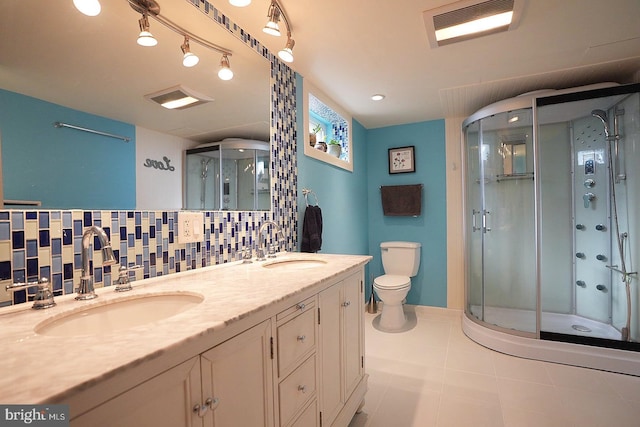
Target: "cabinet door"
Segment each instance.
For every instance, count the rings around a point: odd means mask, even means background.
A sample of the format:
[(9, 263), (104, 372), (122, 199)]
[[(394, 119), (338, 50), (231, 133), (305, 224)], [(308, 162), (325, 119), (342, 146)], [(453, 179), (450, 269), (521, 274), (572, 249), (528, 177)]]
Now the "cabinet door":
[(124, 427), (191, 426), (203, 426), (203, 421), (191, 408), (201, 401), (200, 363), (199, 357), (195, 357), (145, 382), (86, 413), (70, 421), (74, 427), (120, 426)]
[(319, 293), (320, 316), (319, 337), (320, 348), (321, 384), (320, 403), (323, 416), (323, 424), (330, 425), (342, 407), (343, 401), (343, 394), (341, 384), (342, 370), (341, 347), (341, 337), (340, 316), (342, 297), (342, 284), (337, 284)]
[(202, 354), (203, 401), (210, 397), (213, 401), (212, 410), (205, 414), (205, 425), (218, 427), (239, 426), (274, 426), (274, 409), (271, 351), (271, 321), (267, 320)]
[(363, 372), (363, 341), (361, 336), (364, 308), (363, 303), (364, 296), (362, 292), (362, 283), (360, 274), (356, 274), (346, 279), (343, 283), (343, 300), (341, 313), (342, 317), (343, 343), (344, 352), (343, 356), (344, 370), (344, 384), (345, 402), (352, 393), (362, 378)]

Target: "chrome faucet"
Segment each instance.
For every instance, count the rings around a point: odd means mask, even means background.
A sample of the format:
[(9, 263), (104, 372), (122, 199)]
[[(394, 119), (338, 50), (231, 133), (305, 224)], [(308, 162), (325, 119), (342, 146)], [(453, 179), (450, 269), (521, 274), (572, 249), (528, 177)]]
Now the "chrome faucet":
[[(281, 228), (278, 224), (271, 220), (265, 220), (259, 229), (258, 235), (259, 241), (259, 247), (257, 253), (257, 261), (263, 261), (266, 259), (264, 245), (265, 239), (263, 239), (263, 234), (266, 230), (269, 225), (273, 226), (275, 228), (278, 242), (279, 243), (280, 239), (284, 240), (284, 236)], [(275, 251), (269, 251), (269, 257), (275, 257)]]
[(116, 264), (116, 260), (107, 235), (101, 227), (93, 226), (85, 231), (82, 237), (82, 275), (80, 279), (80, 285), (77, 292), (76, 300), (89, 300), (97, 297), (99, 295), (95, 294), (90, 259), (90, 243), (94, 235), (98, 237), (102, 250), (103, 265), (107, 266)]

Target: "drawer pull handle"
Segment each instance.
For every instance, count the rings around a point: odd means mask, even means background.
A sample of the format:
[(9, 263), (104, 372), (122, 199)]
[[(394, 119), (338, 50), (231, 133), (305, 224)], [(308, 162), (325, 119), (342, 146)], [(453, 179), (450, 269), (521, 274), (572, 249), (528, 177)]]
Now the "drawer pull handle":
[(305, 335), (301, 335), (297, 337), (297, 341), (302, 342), (300, 343), (304, 343), (306, 339), (306, 336)]
[(346, 301), (342, 303), (342, 306), (345, 307), (349, 307), (351, 303), (349, 302), (351, 301)]
[(296, 305), (297, 309), (302, 310), (304, 310), (306, 306), (304, 303), (300, 303)]
[(193, 412), (197, 414), (199, 417), (203, 418), (208, 410), (210, 409), (214, 409), (216, 405), (220, 402), (218, 398), (208, 398), (202, 405), (198, 404), (196, 404), (193, 408)]
[(306, 386), (304, 385), (299, 385), (298, 387), (298, 391), (303, 392), (301, 393), (306, 393)]

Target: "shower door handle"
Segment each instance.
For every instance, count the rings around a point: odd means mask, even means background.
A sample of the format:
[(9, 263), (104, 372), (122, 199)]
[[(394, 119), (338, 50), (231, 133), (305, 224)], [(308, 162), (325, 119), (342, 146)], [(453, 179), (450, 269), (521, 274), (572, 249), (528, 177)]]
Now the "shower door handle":
[(477, 225), (476, 218), (476, 214), (480, 213), (480, 211), (476, 211), (474, 208), (472, 211), (472, 232), (475, 232), (480, 230), (479, 226), (478, 228)]
[(491, 228), (487, 226), (487, 218), (490, 213), (490, 211), (485, 211), (487, 210), (483, 211), (482, 222), (482, 226), (484, 234), (485, 233), (491, 231)]

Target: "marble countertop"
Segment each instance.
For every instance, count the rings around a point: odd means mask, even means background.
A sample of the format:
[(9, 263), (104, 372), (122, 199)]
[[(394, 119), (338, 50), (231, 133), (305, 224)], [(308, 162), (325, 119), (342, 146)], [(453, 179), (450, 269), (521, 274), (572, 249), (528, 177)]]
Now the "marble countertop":
[[(305, 258), (325, 260), (326, 264), (310, 268), (298, 268), (294, 265), (270, 269), (263, 266), (273, 260), (248, 264), (237, 262), (213, 266), (160, 277), (132, 282), (134, 290), (123, 293), (116, 293), (113, 286), (95, 290), (100, 297), (89, 301), (75, 301), (74, 294), (55, 298), (57, 306), (46, 310), (33, 310), (30, 303), (0, 309), (0, 404), (25, 404), (48, 403), (124, 372), (174, 349), (209, 335), (253, 314), (328, 281), (344, 272), (369, 262), (371, 256), (288, 253), (278, 255), (277, 261)], [(73, 311), (81, 311), (92, 305), (104, 305), (116, 299), (134, 298), (159, 292), (180, 292), (195, 293), (204, 296), (202, 303), (170, 318), (97, 336), (93, 335), (66, 337), (38, 335), (34, 331), (37, 325), (54, 317), (62, 317)]]

